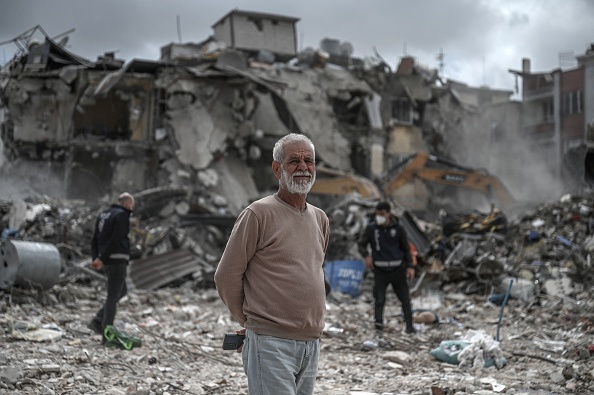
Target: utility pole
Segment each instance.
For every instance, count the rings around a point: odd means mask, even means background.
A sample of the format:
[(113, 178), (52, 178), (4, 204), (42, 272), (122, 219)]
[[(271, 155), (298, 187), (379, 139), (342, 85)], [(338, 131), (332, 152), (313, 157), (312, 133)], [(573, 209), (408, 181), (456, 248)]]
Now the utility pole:
[(437, 59), (439, 62), (439, 71), (441, 76), (445, 75), (444, 74), (444, 69), (445, 63), (444, 61), (445, 55), (442, 48), (440, 48), (440, 51), (437, 57)]
[(176, 20), (177, 24), (178, 43), (179, 41), (180, 45), (182, 43), (181, 28), (180, 17), (178, 14)]

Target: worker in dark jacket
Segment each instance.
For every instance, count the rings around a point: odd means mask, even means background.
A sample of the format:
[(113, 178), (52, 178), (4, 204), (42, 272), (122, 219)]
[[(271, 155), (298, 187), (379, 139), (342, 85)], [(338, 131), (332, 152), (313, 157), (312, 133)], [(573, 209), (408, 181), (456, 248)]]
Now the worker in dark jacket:
[[(391, 285), (402, 305), (406, 326), (406, 333), (416, 332), (413, 324), (411, 304), (407, 279), (414, 279), (413, 259), (405, 229), (401, 226), (397, 217), (391, 213), (391, 205), (384, 200), (376, 205), (375, 218), (368, 224), (359, 241), (359, 251), (365, 260), (366, 266), (374, 272), (374, 283), (373, 294), (375, 301), (375, 328), (381, 332), (384, 327), (383, 315), (386, 299), (386, 292), (389, 285)], [(370, 247), (371, 255), (368, 248)]]
[(127, 294), (126, 278), (127, 274), (127, 267), (130, 256), (130, 244), (128, 235), (130, 226), (130, 215), (134, 207), (135, 199), (131, 194), (125, 192), (119, 196), (118, 203), (112, 205), (98, 216), (92, 241), (92, 259), (91, 268), (98, 270), (103, 269), (107, 277), (107, 296), (105, 302), (88, 325), (90, 329), (99, 334), (103, 334), (106, 325), (113, 325), (119, 300)]

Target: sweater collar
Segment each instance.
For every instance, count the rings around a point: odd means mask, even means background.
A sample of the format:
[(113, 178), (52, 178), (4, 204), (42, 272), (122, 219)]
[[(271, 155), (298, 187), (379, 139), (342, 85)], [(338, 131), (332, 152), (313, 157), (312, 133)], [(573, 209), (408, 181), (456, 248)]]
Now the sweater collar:
[(279, 197), (278, 197), (277, 193), (274, 193), (273, 195), (276, 201), (280, 203), (290, 209), (296, 213), (302, 214), (302, 215), (308, 212), (308, 204), (306, 201), (305, 205), (305, 209), (304, 210), (300, 210), (290, 205), (284, 201)]

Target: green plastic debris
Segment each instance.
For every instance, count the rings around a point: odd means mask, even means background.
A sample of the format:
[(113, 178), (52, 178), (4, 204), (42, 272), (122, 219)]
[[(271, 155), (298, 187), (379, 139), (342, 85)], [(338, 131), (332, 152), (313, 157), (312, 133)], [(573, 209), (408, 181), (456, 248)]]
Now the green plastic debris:
[(133, 349), (135, 347), (139, 347), (143, 344), (139, 338), (122, 331), (118, 330), (115, 326), (111, 325), (107, 325), (104, 330), (105, 345), (108, 347), (116, 347), (124, 349), (129, 350)]

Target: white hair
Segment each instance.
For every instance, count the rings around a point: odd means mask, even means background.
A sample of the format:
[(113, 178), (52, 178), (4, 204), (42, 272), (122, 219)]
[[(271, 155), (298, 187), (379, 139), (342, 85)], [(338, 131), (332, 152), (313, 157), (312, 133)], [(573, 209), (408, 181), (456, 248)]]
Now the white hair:
[(315, 159), (315, 149), (314, 145), (310, 139), (306, 136), (302, 134), (295, 133), (291, 133), (286, 135), (277, 141), (274, 146), (273, 151), (273, 160), (279, 163), (282, 163), (284, 156), (284, 146), (288, 143), (296, 141), (300, 141), (305, 142), (309, 144), (312, 150)]

